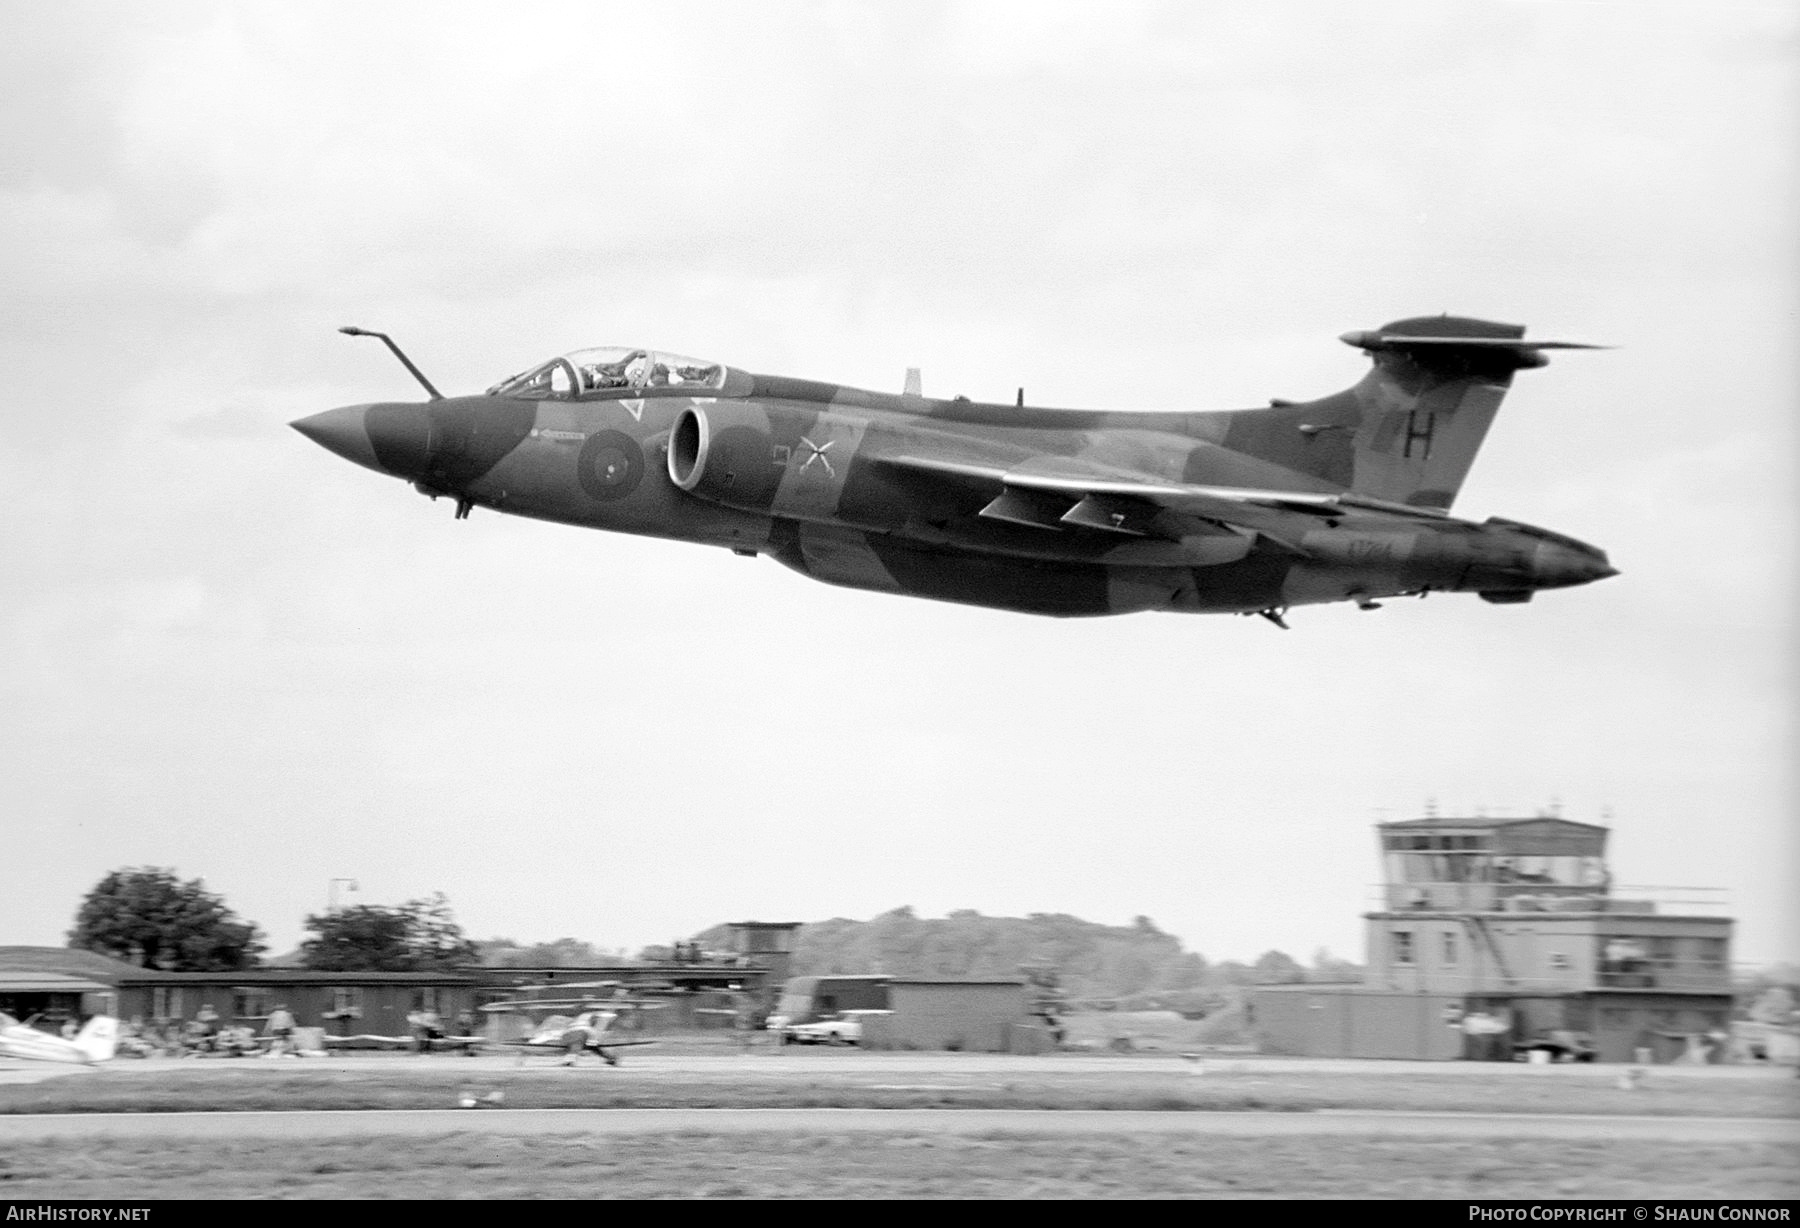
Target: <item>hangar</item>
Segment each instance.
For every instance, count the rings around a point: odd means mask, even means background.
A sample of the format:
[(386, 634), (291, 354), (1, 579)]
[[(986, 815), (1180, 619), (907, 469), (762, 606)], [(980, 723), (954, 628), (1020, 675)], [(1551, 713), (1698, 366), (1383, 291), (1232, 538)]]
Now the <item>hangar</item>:
[(62, 948), (23, 946), (0, 946), (0, 1012), (21, 1020), (37, 1016), (51, 1027), (67, 1019), (100, 1013), (117, 1013), (119, 978), (145, 970), (92, 952)]

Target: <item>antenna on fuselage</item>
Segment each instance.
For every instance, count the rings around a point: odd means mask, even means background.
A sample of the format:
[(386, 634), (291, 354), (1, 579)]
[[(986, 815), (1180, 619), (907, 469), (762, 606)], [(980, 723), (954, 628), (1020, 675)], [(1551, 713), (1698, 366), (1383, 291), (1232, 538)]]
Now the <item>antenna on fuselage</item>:
[(443, 395), (439, 392), (387, 334), (364, 329), (354, 326), (344, 326), (337, 329), (341, 333), (353, 336), (373, 336), (383, 341), (396, 357), (425, 389), (432, 400), (444, 399)]

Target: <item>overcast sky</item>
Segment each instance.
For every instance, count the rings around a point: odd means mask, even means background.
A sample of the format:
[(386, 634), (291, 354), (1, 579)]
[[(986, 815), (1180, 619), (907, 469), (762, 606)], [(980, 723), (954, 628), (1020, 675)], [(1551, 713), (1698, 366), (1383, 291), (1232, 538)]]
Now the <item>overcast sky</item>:
[[(1361, 952), (1379, 821), (1478, 810), (1610, 822), (1616, 881), (1724, 889), (1745, 962), (1800, 959), (1793, 776), (1798, 11), (1792, 3), (1439, 1), (1120, 4), (43, 4), (0, 2), (0, 469), (7, 525), (0, 533), (0, 943), (60, 943), (83, 893), (114, 867), (151, 864), (203, 879), (286, 950), (341, 876), (377, 905), (443, 890), (470, 934), (638, 949), (729, 920), (864, 918), (894, 907), (1154, 920), (1212, 959)], [(1286, 634), (1259, 619), (1157, 615), (1063, 622), (827, 588), (764, 560), (452, 509), (322, 451), (285, 425), (321, 408), (419, 393), (377, 343), (338, 336), (341, 323), (391, 330), (440, 388), (472, 392), (544, 356), (592, 344), (659, 346), (747, 368), (893, 390), (919, 365), (929, 394), (1106, 408), (1216, 409), (1337, 391), (1367, 367), (1337, 334), (1440, 310), (1528, 324), (1534, 336), (1612, 344), (1520, 375), (1455, 510), (1550, 526), (1608, 549), (1621, 577), (1506, 608), (1463, 596), (1296, 610)]]

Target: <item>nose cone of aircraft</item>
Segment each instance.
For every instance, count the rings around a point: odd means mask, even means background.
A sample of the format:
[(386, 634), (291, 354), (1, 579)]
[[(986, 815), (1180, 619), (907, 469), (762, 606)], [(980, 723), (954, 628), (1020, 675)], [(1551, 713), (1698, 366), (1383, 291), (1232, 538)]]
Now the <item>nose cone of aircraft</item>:
[(371, 469), (381, 469), (366, 428), (366, 406), (358, 405), (329, 410), (289, 423), (295, 430), (333, 453)]
[(408, 478), (417, 478), (425, 470), (430, 432), (425, 405), (400, 403), (377, 403), (332, 409), (292, 422), (291, 426), (306, 437), (346, 459), (376, 471)]

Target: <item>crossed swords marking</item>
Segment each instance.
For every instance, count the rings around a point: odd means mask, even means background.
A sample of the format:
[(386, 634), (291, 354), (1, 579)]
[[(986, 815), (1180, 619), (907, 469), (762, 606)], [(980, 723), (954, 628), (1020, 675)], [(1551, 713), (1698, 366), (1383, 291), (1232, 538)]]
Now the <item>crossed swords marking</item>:
[(802, 436), (800, 443), (810, 450), (800, 467), (799, 472), (804, 473), (816, 460), (820, 463), (828, 476), (835, 477), (835, 470), (826, 454), (836, 441), (832, 440), (821, 445), (815, 443), (808, 438)]

